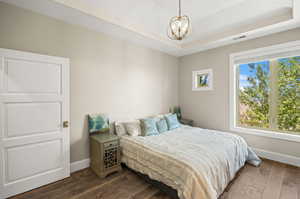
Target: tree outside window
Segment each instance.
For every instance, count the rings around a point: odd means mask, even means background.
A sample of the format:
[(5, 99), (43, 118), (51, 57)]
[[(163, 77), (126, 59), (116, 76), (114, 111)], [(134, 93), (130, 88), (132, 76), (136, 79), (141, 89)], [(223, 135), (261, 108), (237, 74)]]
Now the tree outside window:
[(273, 130), (286, 133), (295, 133), (300, 134), (300, 56), (292, 57), (268, 60), (253, 63), (241, 64), (237, 68), (238, 72), (239, 92), (238, 101), (239, 101), (237, 109), (238, 111), (237, 123), (239, 126), (260, 129)]

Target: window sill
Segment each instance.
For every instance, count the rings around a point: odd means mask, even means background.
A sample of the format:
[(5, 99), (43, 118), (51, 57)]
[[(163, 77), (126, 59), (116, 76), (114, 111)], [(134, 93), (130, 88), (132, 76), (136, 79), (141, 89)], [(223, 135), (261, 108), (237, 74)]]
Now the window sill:
[(239, 133), (243, 133), (252, 135), (266, 137), (276, 139), (284, 140), (294, 142), (299, 142), (300, 144), (300, 135), (288, 134), (275, 132), (273, 131), (269, 131), (253, 129), (238, 127), (231, 127), (231, 131)]

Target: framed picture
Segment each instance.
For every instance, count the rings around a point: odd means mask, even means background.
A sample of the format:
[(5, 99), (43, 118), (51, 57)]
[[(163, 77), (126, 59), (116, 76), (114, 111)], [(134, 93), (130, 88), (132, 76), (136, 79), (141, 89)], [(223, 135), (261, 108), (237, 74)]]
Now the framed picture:
[(213, 90), (213, 73), (212, 69), (204, 69), (206, 70), (193, 71), (192, 78), (193, 78), (192, 83), (193, 84), (192, 89), (194, 91), (198, 91)]

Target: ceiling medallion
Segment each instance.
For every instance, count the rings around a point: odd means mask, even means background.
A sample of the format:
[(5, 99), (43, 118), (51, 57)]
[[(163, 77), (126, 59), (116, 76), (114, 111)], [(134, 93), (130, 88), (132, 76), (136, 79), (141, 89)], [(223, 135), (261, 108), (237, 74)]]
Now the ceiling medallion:
[(179, 0), (179, 15), (171, 18), (168, 29), (167, 33), (168, 37), (172, 40), (181, 40), (189, 33), (191, 28), (190, 21), (189, 17), (185, 15), (183, 17), (181, 14), (181, 0)]

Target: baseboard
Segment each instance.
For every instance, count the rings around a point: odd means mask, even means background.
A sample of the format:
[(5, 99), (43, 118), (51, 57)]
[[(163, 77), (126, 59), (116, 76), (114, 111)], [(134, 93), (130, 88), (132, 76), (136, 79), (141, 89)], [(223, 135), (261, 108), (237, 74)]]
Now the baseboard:
[(77, 161), (70, 164), (70, 171), (71, 173), (87, 168), (90, 166), (90, 159), (86, 159), (78, 161)]
[(260, 149), (255, 148), (251, 148), (257, 153), (257, 155), (263, 158), (269, 159), (275, 161), (287, 164), (295, 166), (300, 167), (300, 158), (298, 157), (288, 155), (274, 152), (272, 152)]

